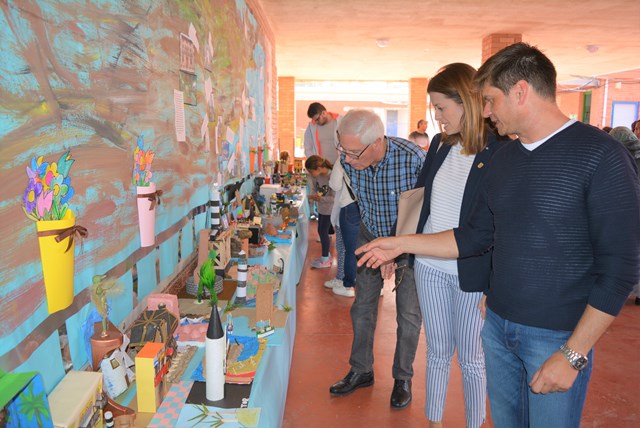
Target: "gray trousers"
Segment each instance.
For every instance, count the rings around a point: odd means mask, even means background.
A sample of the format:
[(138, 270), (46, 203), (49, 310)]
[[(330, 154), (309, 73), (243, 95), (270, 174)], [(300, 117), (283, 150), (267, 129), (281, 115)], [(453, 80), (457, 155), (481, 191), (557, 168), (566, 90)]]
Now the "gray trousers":
[[(376, 327), (380, 294), (383, 284), (383, 280), (379, 269), (373, 269), (363, 266), (358, 269), (356, 279), (356, 291), (355, 300), (350, 310), (354, 335), (349, 363), (354, 373), (365, 373), (373, 370), (373, 351), (374, 335)], [(410, 380), (413, 375), (413, 366), (421, 328), (422, 319), (415, 285), (413, 268), (402, 266), (396, 270), (396, 284), (400, 282), (396, 291), (396, 300), (397, 340), (392, 371), (393, 378), (399, 380)], [(358, 247), (376, 238), (361, 225), (358, 240)]]

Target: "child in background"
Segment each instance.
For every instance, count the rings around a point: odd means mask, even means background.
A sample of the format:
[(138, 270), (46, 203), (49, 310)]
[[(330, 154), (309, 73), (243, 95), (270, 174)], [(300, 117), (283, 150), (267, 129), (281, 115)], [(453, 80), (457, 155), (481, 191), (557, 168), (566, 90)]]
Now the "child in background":
[(280, 154), (279, 158), (279, 162), (276, 163), (276, 172), (282, 175), (287, 174), (289, 171), (290, 160), (290, 156), (288, 151), (282, 151)]
[(330, 253), (330, 239), (329, 232), (331, 225), (331, 214), (334, 203), (334, 197), (335, 193), (328, 185), (333, 166), (328, 160), (316, 155), (311, 155), (305, 162), (305, 167), (311, 176), (310, 191), (309, 199), (316, 202), (318, 217), (318, 232), (322, 249), (322, 257), (312, 261), (311, 268), (330, 268), (332, 264)]

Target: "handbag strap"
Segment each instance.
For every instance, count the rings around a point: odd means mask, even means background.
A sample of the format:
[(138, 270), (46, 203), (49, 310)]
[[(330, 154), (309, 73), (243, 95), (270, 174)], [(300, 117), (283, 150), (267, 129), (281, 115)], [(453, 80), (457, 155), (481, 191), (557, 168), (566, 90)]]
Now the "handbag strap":
[(357, 202), (357, 199), (350, 186), (347, 182), (343, 175), (343, 181), (347, 189), (352, 200)]

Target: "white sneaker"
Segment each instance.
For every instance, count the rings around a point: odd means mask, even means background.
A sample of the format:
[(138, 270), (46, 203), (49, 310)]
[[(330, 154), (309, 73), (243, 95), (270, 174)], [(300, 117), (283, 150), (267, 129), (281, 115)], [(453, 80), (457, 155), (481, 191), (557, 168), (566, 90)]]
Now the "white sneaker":
[(343, 283), (342, 280), (340, 280), (336, 278), (330, 280), (325, 282), (324, 285), (327, 288), (335, 288), (333, 287), (340, 285), (341, 287)]
[(342, 281), (341, 280), (339, 285), (334, 286), (332, 290), (334, 294), (343, 296), (348, 297), (354, 297), (355, 295), (354, 287), (344, 287), (342, 283)]

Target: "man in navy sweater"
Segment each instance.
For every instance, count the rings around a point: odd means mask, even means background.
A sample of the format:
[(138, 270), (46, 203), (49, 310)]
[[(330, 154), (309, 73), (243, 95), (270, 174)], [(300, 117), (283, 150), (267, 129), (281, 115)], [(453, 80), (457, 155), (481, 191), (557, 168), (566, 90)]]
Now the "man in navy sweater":
[(490, 284), (486, 292), (486, 319), (482, 333), (492, 419), (496, 427), (579, 427), (589, 379), (594, 345), (619, 313), (638, 277), (640, 268), (640, 189), (634, 161), (623, 146), (604, 132), (566, 117), (556, 105), (556, 71), (550, 60), (536, 48), (519, 42), (502, 50), (489, 59), (477, 72), (476, 81), (485, 101), (484, 115), (492, 120), (501, 135), (518, 135), (518, 140), (505, 146), (495, 154), (482, 186), (471, 220), (458, 228), (436, 234), (380, 239), (361, 247), (356, 253), (364, 253), (359, 263), (375, 268), (403, 253), (410, 253), (449, 258), (459, 258), (481, 253), (493, 246), (493, 260)]

